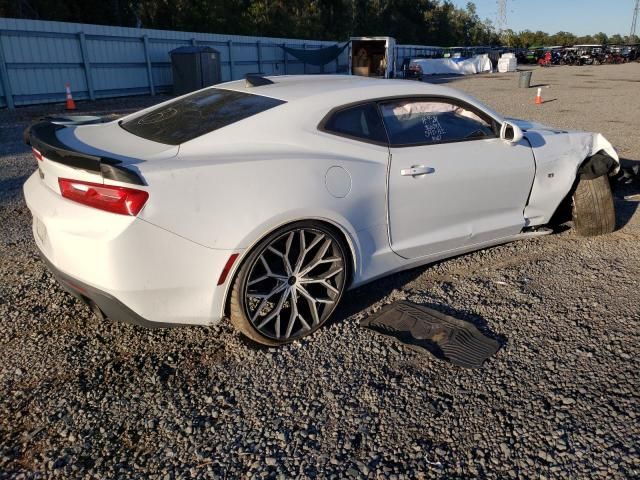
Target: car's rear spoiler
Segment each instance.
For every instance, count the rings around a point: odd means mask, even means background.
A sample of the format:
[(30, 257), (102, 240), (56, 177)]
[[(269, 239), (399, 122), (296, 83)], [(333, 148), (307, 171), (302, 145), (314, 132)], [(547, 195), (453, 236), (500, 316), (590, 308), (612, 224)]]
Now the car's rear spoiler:
[(55, 133), (66, 126), (47, 121), (41, 121), (28, 127), (23, 134), (25, 143), (33, 147), (49, 160), (66, 165), (71, 167), (101, 174), (104, 179), (109, 179), (121, 182), (139, 185), (145, 185), (144, 181), (139, 174), (122, 166), (122, 161), (111, 158), (83, 153), (72, 149), (60, 141)]

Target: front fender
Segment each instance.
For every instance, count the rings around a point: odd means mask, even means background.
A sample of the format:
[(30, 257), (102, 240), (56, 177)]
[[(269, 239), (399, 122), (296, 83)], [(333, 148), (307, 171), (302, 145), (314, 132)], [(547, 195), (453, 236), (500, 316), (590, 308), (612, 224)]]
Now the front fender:
[(599, 152), (603, 151), (616, 162), (611, 173), (617, 173), (620, 167), (619, 157), (611, 144), (600, 133), (576, 132), (567, 132), (543, 129), (530, 129), (525, 132), (525, 137), (531, 145), (536, 164), (536, 172), (529, 200), (524, 212), (529, 226), (543, 225), (548, 223), (562, 201), (570, 191), (578, 175), (578, 171), (585, 160)]

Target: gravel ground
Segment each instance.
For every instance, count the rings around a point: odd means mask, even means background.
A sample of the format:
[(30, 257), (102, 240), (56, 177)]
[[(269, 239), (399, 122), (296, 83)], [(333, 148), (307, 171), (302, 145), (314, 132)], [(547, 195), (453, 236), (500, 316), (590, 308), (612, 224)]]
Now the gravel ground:
[[(21, 185), (37, 165), (18, 138), (27, 120), (62, 107), (50, 106), (0, 113), (0, 333), (0, 478), (440, 478), (636, 478), (640, 477), (639, 336), (640, 221), (636, 202), (623, 197), (640, 192), (639, 184), (615, 184), (619, 229), (615, 234), (589, 239), (576, 237), (571, 231), (490, 249), (389, 277), (349, 293), (334, 321), (311, 338), (280, 349), (259, 349), (240, 338), (225, 321), (219, 326), (154, 331), (94, 318), (88, 309), (60, 289), (39, 259), (30, 232), (30, 216), (22, 198)], [(534, 90), (519, 90), (515, 73), (443, 81), (468, 91), (506, 114), (537, 120), (559, 127), (602, 131), (628, 160), (640, 160), (639, 64), (579, 68), (563, 67), (534, 70), (533, 83), (544, 84), (545, 105), (532, 106)], [(501, 338), (505, 346), (479, 370), (465, 370), (405, 348), (357, 325), (360, 319), (389, 302), (405, 298), (470, 320)], [(79, 104), (84, 112), (119, 113), (151, 103), (149, 97)]]

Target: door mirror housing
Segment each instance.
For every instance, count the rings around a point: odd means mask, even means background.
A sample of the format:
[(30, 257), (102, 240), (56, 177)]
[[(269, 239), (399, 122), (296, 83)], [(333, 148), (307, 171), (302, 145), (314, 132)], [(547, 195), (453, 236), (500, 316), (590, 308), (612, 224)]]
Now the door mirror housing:
[(520, 127), (513, 123), (507, 121), (503, 121), (500, 131), (500, 138), (508, 142), (513, 144), (517, 144), (523, 137), (523, 132)]

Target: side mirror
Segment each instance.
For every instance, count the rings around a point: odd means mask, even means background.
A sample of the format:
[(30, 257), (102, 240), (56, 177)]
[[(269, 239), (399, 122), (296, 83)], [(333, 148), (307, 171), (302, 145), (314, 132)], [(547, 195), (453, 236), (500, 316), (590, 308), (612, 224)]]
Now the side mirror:
[(515, 144), (519, 142), (523, 137), (523, 133), (520, 127), (512, 123), (506, 121), (502, 123), (500, 131), (500, 138), (510, 143)]

